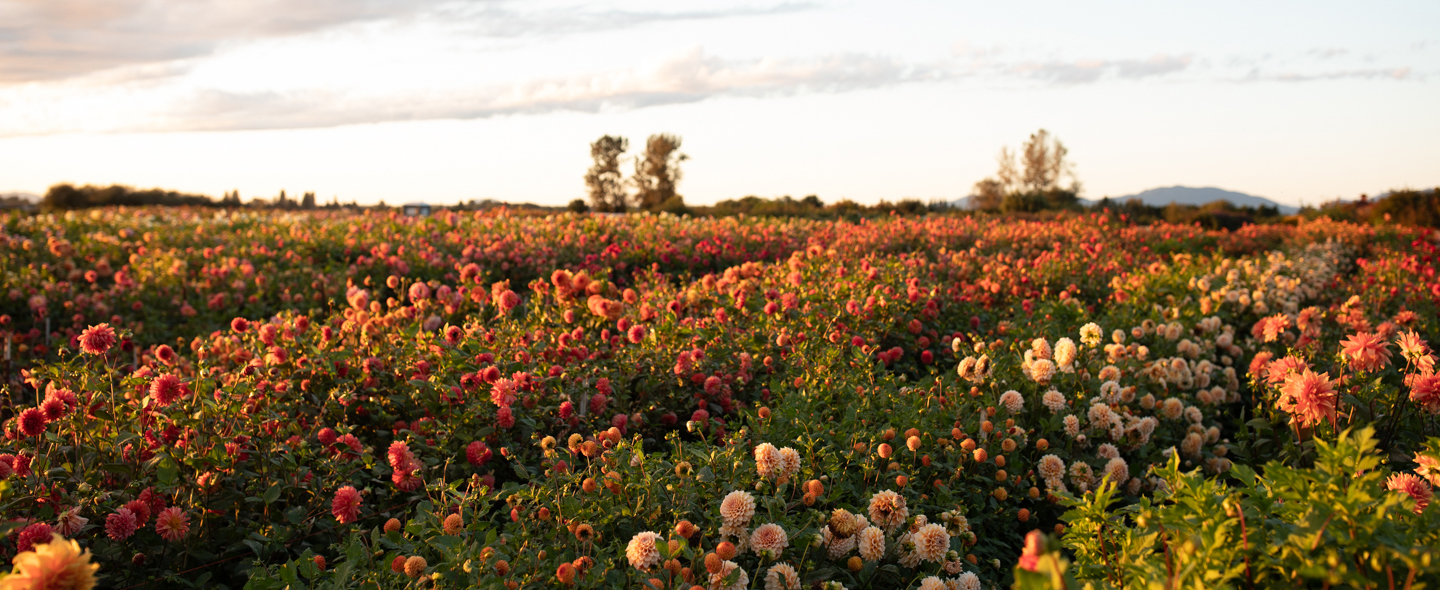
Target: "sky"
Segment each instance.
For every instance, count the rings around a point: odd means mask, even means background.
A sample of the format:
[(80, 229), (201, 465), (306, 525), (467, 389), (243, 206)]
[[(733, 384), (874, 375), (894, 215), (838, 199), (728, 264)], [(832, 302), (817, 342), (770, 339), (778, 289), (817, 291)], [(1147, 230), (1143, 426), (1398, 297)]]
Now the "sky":
[(237, 189), (246, 198), (315, 192), (321, 200), (452, 203), (476, 198), (558, 205), (583, 196), (590, 142), (605, 134), (629, 137), (633, 156), (653, 133), (679, 134), (687, 159), (678, 191), (693, 205), (746, 196), (817, 195), (826, 202), (961, 198), (996, 168), (995, 153), (1043, 127), (1065, 144), (1086, 198), (1126, 195), (1165, 185), (1215, 186), (1295, 205), (1440, 184), (1440, 2), (983, 2), (943, 1), (561, 2), (549, 0), (0, 0), (0, 191), (42, 193), (54, 183), (118, 184), (214, 195)]

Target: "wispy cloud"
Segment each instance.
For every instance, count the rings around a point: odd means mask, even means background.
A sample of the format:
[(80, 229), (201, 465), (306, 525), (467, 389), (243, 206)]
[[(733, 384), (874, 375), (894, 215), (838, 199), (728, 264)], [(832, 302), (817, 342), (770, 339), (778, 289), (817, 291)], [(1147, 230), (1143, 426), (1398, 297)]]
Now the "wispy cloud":
[(1085, 84), (1097, 82), (1108, 75), (1126, 79), (1138, 79), (1165, 75), (1182, 71), (1193, 62), (1190, 56), (1172, 56), (1164, 54), (1157, 54), (1148, 59), (1094, 60), (1027, 62), (1017, 63), (1008, 67), (1010, 72), (1022, 76), (1059, 84)]
[(59, 80), (117, 68), (190, 59), (209, 55), (223, 48), (250, 41), (304, 35), (352, 25), (422, 20), (441, 23), (458, 33), (471, 36), (510, 38), (533, 35), (549, 36), (588, 33), (668, 22), (782, 14), (812, 9), (815, 5), (802, 3), (731, 7), (713, 10), (649, 11), (597, 10), (575, 7), (531, 9), (531, 4), (486, 0), (180, 0), (0, 0), (0, 84)]
[(814, 3), (788, 2), (770, 6), (739, 6), (713, 10), (646, 11), (624, 10), (578, 10), (573, 8), (534, 10), (518, 10), (505, 4), (491, 3), (475, 3), (446, 5), (434, 11), (431, 16), (445, 20), (460, 30), (489, 37), (517, 37), (535, 35), (552, 36), (622, 29), (657, 23), (684, 21), (699, 21), (729, 18), (786, 14), (816, 9)]
[(1411, 77), (1414, 72), (1410, 67), (1396, 67), (1394, 68), (1378, 68), (1356, 69), (1322, 71), (1311, 73), (1285, 72), (1270, 74), (1263, 74), (1257, 71), (1252, 71), (1251, 76), (1247, 77), (1246, 81), (1259, 81), (1263, 80), (1287, 82), (1303, 82), (1346, 79), (1383, 79), (1404, 80)]
[[(317, 127), (400, 120), (461, 119), (567, 111), (591, 112), (693, 102), (719, 96), (781, 96), (809, 92), (841, 92), (916, 81), (948, 79), (953, 73), (941, 67), (918, 66), (887, 57), (859, 54), (838, 54), (806, 59), (765, 59), (731, 60), (709, 55), (697, 47), (664, 60), (652, 68), (547, 79), (440, 92), (371, 95), (325, 90), (235, 92), (210, 89), (162, 90), (162, 106), (147, 107), (141, 102), (110, 101), (103, 93), (89, 96), (84, 102), (52, 103), (46, 92), (12, 93), (9, 108), (0, 110), (0, 136), (75, 131), (190, 131)], [(109, 102), (113, 105), (102, 118), (80, 116), (88, 107)]]
[(221, 0), (0, 0), (0, 84), (61, 79), (122, 66), (186, 59), (209, 54), (225, 44), (241, 40), (302, 34), (353, 23), (406, 17), (442, 6), (442, 0), (248, 0), (241, 2)]

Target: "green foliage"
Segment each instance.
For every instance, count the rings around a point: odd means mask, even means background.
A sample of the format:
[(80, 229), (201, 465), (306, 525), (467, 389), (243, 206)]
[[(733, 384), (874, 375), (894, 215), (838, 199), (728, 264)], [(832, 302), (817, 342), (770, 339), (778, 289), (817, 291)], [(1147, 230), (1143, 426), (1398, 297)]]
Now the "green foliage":
[(1075, 554), (1077, 577), (1108, 587), (1195, 588), (1229, 588), (1302, 586), (1312, 583), (1358, 587), (1381, 587), (1389, 583), (1418, 588), (1440, 576), (1440, 510), (1414, 511), (1415, 503), (1406, 494), (1385, 489), (1386, 476), (1373, 428), (1343, 432), (1333, 444), (1317, 440), (1315, 467), (1300, 469), (1273, 462), (1265, 466), (1264, 476), (1245, 466), (1235, 466), (1228, 481), (1179, 470), (1179, 455), (1153, 474), (1165, 481), (1165, 491), (1118, 507), (1115, 496), (1106, 490), (1067, 500), (1065, 545)]

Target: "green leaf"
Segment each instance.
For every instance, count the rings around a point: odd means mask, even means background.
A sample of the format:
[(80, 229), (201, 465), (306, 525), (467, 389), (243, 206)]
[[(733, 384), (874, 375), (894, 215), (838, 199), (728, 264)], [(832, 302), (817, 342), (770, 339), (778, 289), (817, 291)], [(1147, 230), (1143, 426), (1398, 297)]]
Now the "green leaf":
[(267, 505), (274, 503), (281, 496), (281, 488), (280, 484), (274, 484), (264, 493), (263, 498), (264, 503)]
[(178, 472), (178, 467), (172, 458), (167, 455), (157, 464), (157, 476), (159, 480), (163, 485), (170, 486), (174, 485), (179, 481)]
[(1248, 487), (1255, 487), (1257, 476), (1255, 471), (1250, 466), (1239, 464), (1235, 464), (1231, 466), (1230, 474), (1239, 479)]
[(306, 514), (306, 510), (304, 506), (295, 506), (286, 511), (285, 515), (288, 521), (295, 525), (300, 525), (303, 521)]

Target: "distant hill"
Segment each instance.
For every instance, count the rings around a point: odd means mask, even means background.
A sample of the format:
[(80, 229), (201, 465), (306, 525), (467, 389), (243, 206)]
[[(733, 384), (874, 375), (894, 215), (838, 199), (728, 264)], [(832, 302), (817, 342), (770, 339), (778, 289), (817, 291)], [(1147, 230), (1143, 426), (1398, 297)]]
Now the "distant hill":
[(0, 193), (0, 209), (14, 209), (33, 210), (37, 208), (42, 198), (37, 195), (20, 192), (8, 192), (6, 193)]
[(1299, 208), (1278, 203), (1265, 198), (1211, 187), (1200, 188), (1179, 186), (1149, 189), (1136, 194), (1117, 197), (1112, 197), (1112, 201), (1123, 202), (1136, 198), (1147, 205), (1163, 207), (1173, 203), (1192, 205), (1200, 205), (1223, 200), (1237, 206), (1248, 206), (1253, 207), (1272, 206), (1277, 208), (1282, 214), (1289, 215), (1297, 212)]

